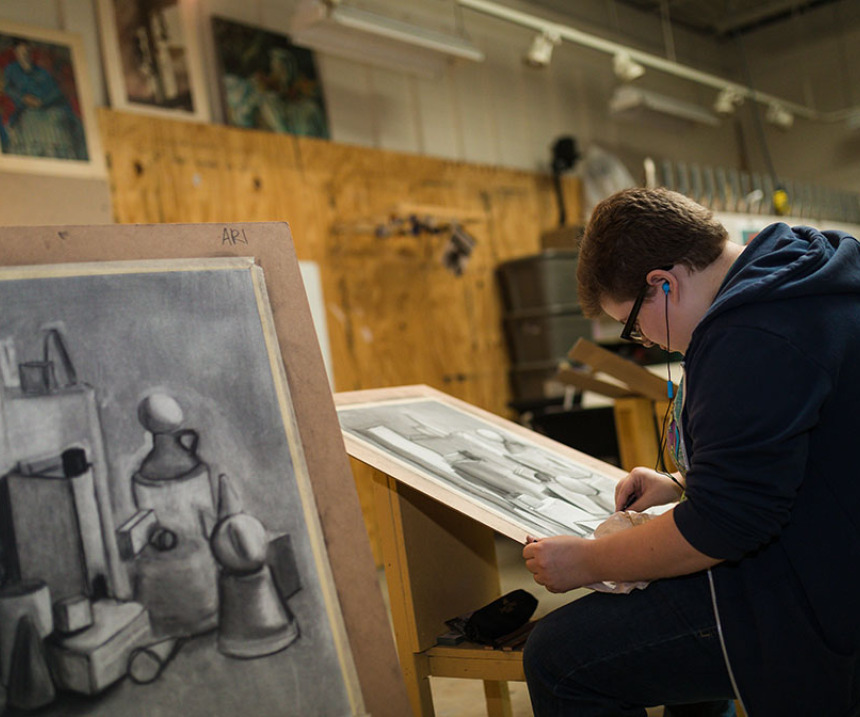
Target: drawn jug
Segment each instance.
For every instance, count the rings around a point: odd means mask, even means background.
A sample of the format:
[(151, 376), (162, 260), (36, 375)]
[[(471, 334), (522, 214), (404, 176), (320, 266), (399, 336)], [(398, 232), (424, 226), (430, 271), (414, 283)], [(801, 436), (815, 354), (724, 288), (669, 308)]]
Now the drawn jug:
[(149, 610), (156, 634), (174, 636), (196, 634), (214, 628), (218, 622), (217, 569), (209, 545), (209, 530), (206, 526), (214, 522), (215, 504), (209, 467), (197, 454), (199, 439), (197, 431), (180, 428), (183, 416), (176, 400), (165, 394), (155, 394), (141, 402), (138, 413), (141, 424), (152, 433), (153, 447), (132, 477), (133, 500), (139, 510), (153, 510), (158, 524), (149, 544), (138, 557), (136, 568), (136, 596)]

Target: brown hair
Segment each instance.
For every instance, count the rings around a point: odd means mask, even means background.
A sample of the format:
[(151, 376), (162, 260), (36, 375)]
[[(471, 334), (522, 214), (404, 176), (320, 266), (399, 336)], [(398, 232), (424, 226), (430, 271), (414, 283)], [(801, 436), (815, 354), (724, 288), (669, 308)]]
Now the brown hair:
[(649, 189), (638, 188), (621, 191), (600, 202), (595, 208), (580, 243), (577, 275), (580, 303), (586, 316), (596, 317), (601, 313), (601, 299), (605, 297), (620, 302), (632, 299), (639, 293), (649, 272), (657, 268), (681, 264), (692, 270), (704, 269), (718, 258), (728, 237), (726, 229), (715, 219), (710, 211), (681, 194), (663, 188)]

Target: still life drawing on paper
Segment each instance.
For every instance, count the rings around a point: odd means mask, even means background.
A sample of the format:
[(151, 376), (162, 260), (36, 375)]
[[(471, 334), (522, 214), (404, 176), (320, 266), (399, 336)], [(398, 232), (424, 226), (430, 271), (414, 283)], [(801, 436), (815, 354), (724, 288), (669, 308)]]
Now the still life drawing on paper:
[[(491, 421), (440, 392), (432, 392), (436, 397), (416, 395), (412, 398), (338, 402), (338, 413), (350, 454), (381, 469), (373, 454), (388, 458), (384, 472), (392, 469), (391, 475), (516, 539), (526, 534), (538, 537), (561, 534), (587, 536), (614, 511), (614, 492), (616, 481), (591, 464), (578, 461), (505, 428), (506, 420), (496, 417)], [(353, 394), (386, 394), (387, 388)]]
[(361, 715), (351, 664), (291, 409), (259, 268), (246, 258), (176, 262), (125, 262), (0, 270), (0, 636), (0, 708), (52, 715)]

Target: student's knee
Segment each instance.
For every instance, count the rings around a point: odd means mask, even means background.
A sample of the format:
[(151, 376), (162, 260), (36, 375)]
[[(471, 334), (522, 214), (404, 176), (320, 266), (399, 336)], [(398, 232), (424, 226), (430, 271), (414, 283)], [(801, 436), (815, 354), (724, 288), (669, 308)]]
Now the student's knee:
[(538, 622), (529, 635), (523, 651), (523, 666), (527, 682), (531, 685), (539, 682), (548, 683), (558, 679), (556, 667), (552, 664), (553, 658), (558, 652), (556, 642), (558, 638), (556, 630), (552, 628), (547, 620)]

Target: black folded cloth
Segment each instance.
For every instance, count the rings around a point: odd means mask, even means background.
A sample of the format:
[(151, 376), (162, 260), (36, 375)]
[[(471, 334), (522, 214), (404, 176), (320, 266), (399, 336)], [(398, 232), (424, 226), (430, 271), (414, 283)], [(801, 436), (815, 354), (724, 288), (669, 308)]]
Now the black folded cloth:
[(494, 645), (498, 639), (511, 633), (527, 623), (536, 610), (538, 603), (537, 599), (527, 591), (519, 589), (508, 593), (473, 612), (445, 621), (452, 630), (462, 632), (468, 640), (481, 644)]

